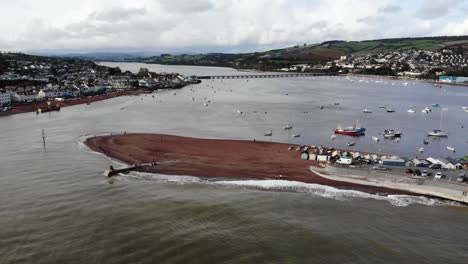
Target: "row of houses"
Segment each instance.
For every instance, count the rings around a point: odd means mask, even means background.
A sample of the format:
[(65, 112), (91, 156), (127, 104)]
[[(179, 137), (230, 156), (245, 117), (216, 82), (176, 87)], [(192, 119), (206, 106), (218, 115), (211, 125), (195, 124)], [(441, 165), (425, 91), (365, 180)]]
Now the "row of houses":
[(365, 153), (365, 154), (355, 151), (342, 151), (330, 148), (312, 146), (301, 148), (297, 146), (296, 150), (301, 150), (301, 159), (317, 161), (322, 162), (335, 161), (343, 157), (350, 159), (355, 162), (369, 164), (374, 163), (389, 166), (425, 167), (428, 167), (434, 164), (439, 164), (442, 169), (468, 169), (468, 160), (463, 158), (455, 161), (454, 160), (450, 161), (446, 159), (428, 157), (430, 158), (420, 159), (416, 158), (409, 160), (393, 155), (382, 155)]

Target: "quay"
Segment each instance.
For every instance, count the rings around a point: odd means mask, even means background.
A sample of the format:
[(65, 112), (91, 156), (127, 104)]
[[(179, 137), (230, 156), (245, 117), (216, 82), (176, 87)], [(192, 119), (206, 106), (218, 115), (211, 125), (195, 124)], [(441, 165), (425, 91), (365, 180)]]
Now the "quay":
[(468, 185), (461, 183), (452, 182), (417, 176), (407, 176), (396, 173), (375, 171), (348, 167), (343, 168), (324, 163), (322, 167), (311, 166), (310, 170), (314, 173), (323, 178), (334, 181), (358, 184), (367, 186), (382, 187), (390, 189), (400, 190), (422, 195), (436, 197), (468, 204)]
[(253, 74), (231, 75), (221, 75), (201, 76), (197, 76), (197, 79), (243, 79), (264, 78), (299, 78), (304, 77), (325, 76), (334, 76), (338, 74), (336, 73), (279, 73), (277, 74)]

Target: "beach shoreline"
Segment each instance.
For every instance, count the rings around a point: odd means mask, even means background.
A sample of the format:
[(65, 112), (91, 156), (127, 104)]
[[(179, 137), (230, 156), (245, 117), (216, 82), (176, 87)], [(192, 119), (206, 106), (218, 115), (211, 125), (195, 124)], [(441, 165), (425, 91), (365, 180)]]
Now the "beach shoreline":
[[(71, 99), (63, 101), (49, 101), (52, 106), (58, 105), (62, 108), (76, 105), (92, 103), (95, 102), (105, 100), (122, 96), (127, 96), (138, 95), (143, 94), (148, 92), (142, 90), (135, 90), (131, 91), (126, 91), (110, 93), (101, 95), (81, 97), (82, 98)], [(22, 104), (14, 106), (14, 109), (4, 112), (0, 112), (0, 116), (7, 116), (17, 114), (32, 112), (36, 112), (39, 107), (43, 109), (47, 108), (47, 101), (42, 102), (35, 102)]]
[(157, 134), (132, 134), (97, 136), (86, 139), (84, 144), (92, 150), (103, 154), (114, 159), (130, 164), (154, 163), (157, 165), (141, 167), (138, 171), (170, 175), (181, 175), (212, 178), (253, 179), (264, 180), (268, 179), (285, 180), (325, 185), (341, 189), (351, 189), (369, 193), (402, 194), (407, 195), (412, 193), (373, 186), (368, 186), (326, 179), (310, 171), (310, 166), (318, 166), (318, 161), (302, 160), (300, 156), (301, 152), (294, 150), (288, 150), (291, 144), (259, 141), (212, 139), (205, 139)]

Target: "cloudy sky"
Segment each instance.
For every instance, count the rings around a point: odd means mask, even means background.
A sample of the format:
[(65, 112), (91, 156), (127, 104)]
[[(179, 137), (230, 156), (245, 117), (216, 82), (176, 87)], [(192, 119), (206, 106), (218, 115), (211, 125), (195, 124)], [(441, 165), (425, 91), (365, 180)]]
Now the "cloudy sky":
[(451, 35), (468, 35), (468, 0), (310, 0), (0, 0), (0, 51), (11, 51), (64, 50), (71, 51), (122, 50), (183, 51), (198, 50), (237, 51), (260, 50), (273, 47), (281, 47), (298, 43), (315, 43), (331, 39), (352, 40), (360, 40), (382, 38)]

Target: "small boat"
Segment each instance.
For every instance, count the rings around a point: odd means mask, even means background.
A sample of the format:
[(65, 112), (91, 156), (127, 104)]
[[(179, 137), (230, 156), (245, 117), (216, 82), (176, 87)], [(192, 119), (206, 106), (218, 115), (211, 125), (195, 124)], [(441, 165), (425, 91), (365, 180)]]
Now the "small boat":
[(238, 114), (242, 114), (242, 111), (238, 110), (237, 111)]
[(355, 142), (347, 142), (346, 145), (349, 146), (354, 146), (355, 144)]
[(372, 111), (366, 108), (367, 109), (365, 109), (361, 112), (366, 113), (372, 113)]
[(468, 112), (468, 107), (466, 106), (462, 107), (462, 109), (466, 112)]
[(423, 113), (427, 113), (431, 112), (431, 109), (427, 107), (426, 107), (422, 110), (420, 111)]
[(320, 106), (320, 109), (324, 109), (324, 106)]
[(438, 107), (441, 106), (437, 103), (431, 105), (434, 107)]
[(384, 131), (384, 137), (387, 138), (397, 138), (401, 137), (401, 131), (393, 130), (394, 129), (389, 129)]
[(426, 139), (422, 142), (427, 145), (428, 143), (429, 145), (429, 140)]
[(414, 109), (410, 109), (406, 112), (411, 113), (415, 113), (415, 110)]
[(272, 136), (272, 131), (270, 131), (265, 133), (264, 132), (264, 136)]
[(418, 150), (420, 152), (424, 152), (424, 148), (423, 147), (419, 147)]
[(292, 129), (292, 126), (291, 125), (287, 125), (283, 127), (284, 130), (288, 130)]
[(297, 138), (301, 136), (300, 134), (293, 134), (292, 136), (293, 138)]
[(448, 133), (441, 130), (433, 130), (428, 132), (428, 136), (439, 137), (448, 137)]
[(393, 140), (396, 144), (397, 143), (400, 141), (400, 138), (398, 137)]
[(361, 132), (353, 130), (336, 129), (335, 131), (334, 129), (334, 133), (336, 134), (352, 136), (361, 136), (362, 134)]
[(455, 148), (449, 146), (445, 147), (448, 148), (446, 149), (452, 152), (455, 152)]
[(203, 105), (207, 107), (209, 105), (207, 103), (203, 103), (205, 104)]
[(379, 138), (375, 136), (373, 136), (372, 139), (373, 140), (377, 142), (379, 142)]
[(389, 108), (390, 109), (387, 109), (388, 114), (389, 113), (392, 113), (396, 111), (394, 110)]
[(333, 140), (337, 137), (334, 135), (332, 135), (331, 138)]

